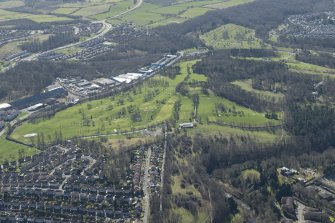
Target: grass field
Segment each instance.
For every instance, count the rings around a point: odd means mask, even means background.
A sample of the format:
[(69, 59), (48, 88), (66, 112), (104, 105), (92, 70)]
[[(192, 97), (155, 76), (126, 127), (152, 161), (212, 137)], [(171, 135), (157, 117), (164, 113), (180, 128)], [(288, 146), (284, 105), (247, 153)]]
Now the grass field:
[(140, 7), (136, 10), (125, 15), (119, 18), (123, 21), (126, 22), (131, 22), (137, 25), (149, 25), (155, 23), (156, 21), (160, 21), (165, 19), (166, 17), (161, 14), (157, 13), (154, 12), (157, 7), (157, 5), (147, 3), (143, 3), (141, 7)]
[(122, 0), (124, 1), (117, 2), (114, 4), (112, 4), (107, 12), (102, 13), (90, 16), (90, 18), (97, 20), (101, 20), (110, 18), (119, 14), (125, 11), (134, 5), (132, 0)]
[(19, 7), (24, 5), (24, 2), (19, 0), (9, 0), (7, 1), (1, 1), (0, 4), (0, 8), (2, 9), (6, 9), (10, 8)]
[(27, 147), (8, 141), (3, 136), (1, 137), (0, 138), (0, 163), (2, 163), (6, 160), (11, 161), (17, 160), (19, 157), (19, 152), (22, 151), (24, 156), (28, 156), (36, 154), (40, 151), (34, 148)]
[(80, 16), (87, 17), (94, 15), (100, 14), (106, 12), (108, 12), (112, 6), (107, 4), (101, 4), (97, 5), (94, 5), (87, 7), (82, 8), (78, 10), (71, 14), (74, 15)]
[(53, 13), (62, 14), (71, 14), (79, 10), (80, 8), (73, 7), (69, 7), (65, 8), (66, 7), (63, 7), (59, 8), (53, 11)]
[(263, 44), (261, 40), (255, 37), (255, 31), (244, 27), (233, 24), (226, 24), (200, 36), (201, 40), (208, 46), (210, 46), (216, 49), (239, 48), (266, 48), (267, 46)]
[(180, 13), (180, 17), (185, 18), (192, 18), (202, 15), (211, 10), (212, 9), (197, 7), (193, 7), (195, 8), (191, 8), (181, 14)]
[(268, 91), (264, 91), (256, 89), (255, 90), (252, 86), (252, 80), (250, 79), (246, 79), (248, 80), (240, 80), (232, 82), (232, 84), (236, 85), (240, 87), (244, 90), (250, 92), (256, 93), (258, 95), (262, 97), (264, 97), (265, 100), (272, 100), (273, 97), (276, 101), (280, 101), (283, 100), (284, 96), (282, 93), (276, 93)]
[[(10, 55), (14, 54), (21, 51), (20, 47), (19, 46), (23, 43), (27, 41), (36, 41), (34, 40), (42, 41), (47, 40), (49, 37), (49, 35), (41, 34), (37, 34), (29, 37), (24, 40), (19, 40), (10, 42), (0, 47), (0, 60), (2, 60), (6, 57)], [(6, 63), (8, 63), (9, 62), (3, 61), (1, 62)]]
[(187, 132), (191, 135), (196, 135), (200, 134), (206, 136), (217, 135), (221, 135), (227, 138), (231, 136), (240, 136), (249, 137), (256, 142), (267, 143), (273, 142), (281, 137), (282, 132), (280, 131), (276, 132), (260, 131), (252, 131), (244, 130), (237, 128), (233, 128), (225, 126), (214, 125), (202, 124), (193, 129), (191, 129)]
[(0, 59), (4, 59), (7, 56), (11, 54), (13, 54), (20, 51), (20, 49), (18, 45), (21, 42), (19, 41), (14, 41), (6, 44), (1, 47), (0, 48)]
[(235, 6), (242, 4), (244, 4), (249, 3), (255, 1), (253, 0), (228, 0), (223, 2), (212, 4), (206, 5), (206, 7), (216, 9), (220, 9), (227, 8)]
[(132, 22), (138, 25), (145, 26), (155, 27), (165, 25), (171, 23), (178, 23), (183, 22), (187, 20), (204, 14), (209, 11), (215, 9), (207, 6), (213, 4), (225, 4), (225, 7), (229, 7), (250, 2), (247, 0), (232, 0), (228, 2), (221, 0), (203, 0), (205, 1), (200, 1), (180, 2), (174, 5), (167, 6), (163, 6), (152, 4), (146, 3), (142, 4), (139, 8), (117, 19), (110, 20), (112, 24), (123, 22)]
[(36, 22), (50, 22), (63, 21), (70, 20), (70, 18), (66, 17), (60, 17), (52, 15), (36, 14), (35, 16), (34, 14), (22, 13), (15, 12), (2, 9), (0, 9), (0, 21), (3, 20), (10, 20), (14, 18), (29, 19)]

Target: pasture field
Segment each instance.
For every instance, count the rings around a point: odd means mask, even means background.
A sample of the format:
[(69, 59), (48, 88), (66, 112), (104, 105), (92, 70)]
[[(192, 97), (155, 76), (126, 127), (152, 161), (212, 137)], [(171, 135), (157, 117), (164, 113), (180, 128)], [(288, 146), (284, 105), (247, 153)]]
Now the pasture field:
[(66, 55), (69, 55), (77, 52), (82, 49), (78, 46), (72, 46), (74, 47), (64, 48), (66, 49), (57, 50), (58, 53), (62, 53)]
[(178, 24), (186, 21), (187, 20), (186, 18), (176, 17), (170, 17), (172, 18), (168, 18), (163, 20), (157, 21), (150, 25), (151, 28), (162, 26), (163, 26), (174, 23)]
[(200, 36), (200, 39), (208, 46), (210, 46), (216, 49), (242, 48), (267, 48), (267, 46), (259, 39), (255, 37), (255, 31), (251, 29), (241, 26), (233, 24), (226, 24)]
[(22, 13), (10, 11), (2, 9), (0, 9), (0, 21), (3, 20), (10, 20), (14, 18), (29, 19), (36, 22), (53, 22), (70, 20), (70, 18), (66, 17), (60, 17), (52, 15), (42, 14), (36, 14)]
[[(231, 136), (240, 136), (249, 137), (253, 140), (257, 142), (264, 143), (270, 143), (275, 141), (281, 137), (282, 131), (275, 132), (261, 131), (253, 131), (245, 130), (238, 128), (234, 128), (226, 126), (222, 126), (211, 124), (210, 125), (206, 124), (201, 124), (203, 125), (199, 125), (195, 128), (189, 130), (188, 133), (190, 135), (196, 135), (200, 134), (206, 136), (217, 135), (221, 135), (227, 138)], [(285, 137), (287, 136), (284, 133)]]
[(271, 100), (273, 98), (275, 98), (276, 101), (280, 101), (283, 100), (284, 96), (282, 93), (276, 93), (269, 91), (264, 91), (256, 89), (255, 90), (252, 86), (252, 80), (250, 79), (246, 79), (248, 80), (240, 80), (232, 82), (232, 84), (236, 85), (240, 87), (244, 90), (250, 92), (256, 93), (256, 94), (261, 96), (265, 98), (263, 99), (267, 99)]
[[(48, 39), (49, 37), (49, 35), (41, 34), (37, 34), (25, 39), (26, 40), (19, 40), (10, 42), (0, 47), (0, 60), (3, 60), (5, 57), (21, 51), (20, 46), (20, 45), (26, 41), (32, 41), (36, 40), (43, 41)], [(3, 61), (5, 63), (9, 63), (4, 61)]]
[(183, 5), (176, 5), (161, 7), (163, 6), (154, 5), (157, 6), (149, 10), (152, 12), (164, 15), (168, 15), (173, 16), (180, 14), (188, 9)]
[(143, 3), (141, 7), (140, 7), (134, 11), (126, 14), (125, 15), (120, 17), (121, 20), (125, 22), (131, 22), (137, 25), (147, 25), (155, 23), (156, 21), (160, 21), (165, 19), (166, 17), (161, 14), (157, 13), (154, 12), (157, 7), (156, 5), (147, 3)]
[(180, 17), (185, 18), (192, 18), (202, 15), (211, 10), (212, 9), (197, 7), (193, 7), (195, 8), (191, 8), (181, 14), (180, 13)]
[(249, 3), (254, 1), (256, 0), (226, 0), (228, 1), (206, 5), (206, 7), (216, 9), (222, 9), (231, 7), (243, 4)]
[(4, 59), (6, 56), (16, 53), (20, 51), (20, 49), (18, 45), (23, 42), (18, 41), (15, 41), (8, 43), (0, 47), (0, 59)]
[(53, 13), (62, 14), (71, 14), (79, 10), (81, 8), (71, 7), (62, 7), (60, 8), (59, 8), (53, 11)]
[(19, 153), (23, 152), (22, 153), (24, 156), (28, 156), (33, 155), (39, 153), (39, 149), (38, 151), (37, 149), (24, 146), (15, 143), (9, 142), (11, 141), (6, 140), (4, 136), (1, 136), (0, 139), (0, 163), (2, 163), (6, 160), (11, 161), (17, 160), (19, 157)]
[[(219, 3), (226, 3), (222, 0), (204, 0), (206, 1), (201, 1), (181, 2), (174, 5), (166, 6), (157, 5), (148, 3), (144, 3), (137, 9), (123, 16), (118, 19), (112, 19), (108, 22), (115, 24), (121, 22), (133, 22), (138, 25), (154, 27), (165, 25), (171, 23), (178, 23), (183, 22), (187, 20), (204, 14), (209, 11), (215, 9), (213, 8), (207, 7), (207, 5)], [(225, 7), (229, 7), (250, 2), (247, 0), (231, 0), (229, 4)]]
[(0, 7), (1, 9), (5, 9), (17, 7), (24, 6), (24, 2), (20, 0), (10, 0), (6, 1), (1, 1), (0, 3)]
[(53, 11), (53, 13), (57, 13), (67, 15), (71, 15), (80, 16), (88, 18), (92, 16), (93, 19), (96, 15), (100, 14), (107, 13), (109, 12), (111, 7), (113, 7), (119, 3), (117, 2), (123, 1), (121, 0), (88, 0), (84, 2), (77, 2), (61, 4), (58, 6), (60, 7)]
[(121, 13), (125, 11), (134, 5), (134, 2), (130, 0), (122, 0), (124, 1), (116, 2), (116, 3), (111, 5), (107, 11), (107, 12), (102, 13), (90, 16), (91, 19), (100, 20), (107, 19), (116, 16)]
[(88, 17), (94, 15), (100, 14), (106, 12), (108, 12), (110, 9), (110, 7), (114, 7), (113, 6), (105, 4), (102, 4), (98, 5), (94, 5), (87, 7), (82, 8), (78, 10), (71, 14), (74, 15), (86, 17)]

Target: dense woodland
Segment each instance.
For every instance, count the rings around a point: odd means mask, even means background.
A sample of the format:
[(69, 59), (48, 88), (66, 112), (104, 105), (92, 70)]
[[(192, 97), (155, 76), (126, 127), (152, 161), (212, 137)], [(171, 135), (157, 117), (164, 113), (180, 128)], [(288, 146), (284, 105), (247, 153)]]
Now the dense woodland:
[(317, 38), (310, 38), (305, 36), (303, 37), (293, 37), (286, 35), (280, 35), (279, 40), (280, 44), (290, 47), (297, 47), (301, 49), (309, 49), (320, 50), (320, 49), (329, 51), (330, 52), (334, 49), (335, 45), (335, 43), (334, 39), (329, 37)]
[[(286, 65), (277, 62), (261, 61), (232, 58), (236, 55), (240, 56), (245, 55), (249, 56), (254, 55), (253, 51), (249, 50), (236, 52), (223, 50), (215, 52), (212, 56), (208, 56), (196, 64), (193, 68), (195, 72), (204, 74), (208, 76), (208, 82), (209, 88), (215, 92), (216, 94), (227, 98), (239, 104), (259, 111), (272, 110), (280, 110), (280, 103), (276, 102), (275, 99), (266, 100), (258, 95), (250, 93), (231, 83), (236, 80), (247, 79), (253, 78), (258, 84), (258, 88), (266, 88), (262, 85), (274, 86), (277, 83), (287, 84), (299, 78), (295, 75), (288, 71)], [(272, 52), (256, 50), (254, 56), (271, 55), (274, 53)]]
[(42, 91), (47, 86), (51, 84), (57, 77), (78, 76), (90, 80), (95, 78), (104, 76), (106, 77), (115, 76), (125, 72), (132, 72), (141, 67), (148, 65), (162, 56), (159, 54), (150, 54), (134, 52), (128, 51), (130, 52), (114, 52), (100, 57), (86, 63), (80, 62), (58, 62), (46, 61), (22, 62), (10, 70), (0, 75), (0, 100), (14, 100), (21, 97), (38, 93)]
[(304, 63), (309, 63), (317, 65), (331, 68), (335, 68), (335, 57), (332, 55), (327, 53), (323, 53), (313, 54), (311, 52), (307, 51), (302, 51), (296, 55), (296, 59), (299, 61), (306, 62)]
[[(293, 187), (287, 184), (281, 184), (277, 176), (277, 167), (288, 166), (292, 168), (319, 168), (326, 173), (334, 168), (335, 155), (334, 149), (330, 147), (321, 153), (312, 151), (319, 149), (302, 140), (298, 137), (289, 141), (276, 143), (271, 145), (257, 143), (247, 137), (232, 137), (228, 138), (223, 135), (218, 135), (210, 138), (199, 135), (193, 138), (184, 135), (171, 137), (169, 140), (170, 144), (167, 157), (166, 172), (165, 186), (163, 192), (163, 214), (157, 208), (158, 200), (153, 199), (152, 208), (152, 218), (159, 222), (180, 222), (181, 217), (171, 211), (171, 205), (184, 208), (196, 216), (204, 201), (209, 200), (208, 191), (211, 195), (213, 222), (231, 222), (232, 218), (237, 212), (236, 198), (250, 209), (242, 209), (243, 216), (242, 220), (254, 219), (258, 222), (279, 222), (281, 214), (273, 202), (279, 202), (283, 196), (290, 196), (294, 193), (306, 195), (306, 191), (298, 185)], [(201, 194), (203, 200), (201, 201), (191, 195), (171, 195), (171, 176), (181, 174), (184, 178), (183, 184), (195, 186)], [(249, 169), (257, 171), (259, 175), (252, 175), (245, 177), (240, 173)], [(176, 164), (176, 153), (179, 159), (187, 160), (188, 165)], [(234, 194), (235, 199), (230, 199), (225, 195), (228, 190)], [(234, 189), (224, 186), (220, 182), (229, 183)], [(319, 201), (312, 200), (313, 205), (317, 205)]]

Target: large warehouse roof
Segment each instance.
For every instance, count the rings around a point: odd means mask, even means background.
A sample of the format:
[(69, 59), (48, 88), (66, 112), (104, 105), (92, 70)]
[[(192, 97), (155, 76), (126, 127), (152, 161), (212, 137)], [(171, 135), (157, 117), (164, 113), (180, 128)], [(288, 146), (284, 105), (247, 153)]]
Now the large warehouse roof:
[(0, 103), (0, 111), (2, 109), (6, 109), (12, 107), (10, 104), (6, 103), (2, 103), (1, 105)]

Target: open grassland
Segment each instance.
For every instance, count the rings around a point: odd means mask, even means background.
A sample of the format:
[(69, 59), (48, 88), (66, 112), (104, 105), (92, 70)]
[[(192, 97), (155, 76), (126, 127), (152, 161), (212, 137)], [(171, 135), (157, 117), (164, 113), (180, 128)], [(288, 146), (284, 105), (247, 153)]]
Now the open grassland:
[[(25, 38), (25, 40), (19, 40), (10, 42), (0, 47), (0, 60), (2, 60), (6, 57), (13, 54), (17, 53), (21, 51), (20, 46), (23, 43), (29, 41), (43, 41), (48, 39), (49, 37), (49, 35), (39, 34), (31, 36), (29, 38)], [(2, 61), (5, 63), (8, 63), (4, 61)]]
[(73, 7), (69, 7), (65, 8), (66, 7), (63, 7), (59, 8), (53, 11), (53, 13), (62, 14), (71, 14), (79, 10), (80, 8)]
[(180, 14), (180, 17), (185, 18), (192, 18), (202, 15), (211, 10), (212, 9), (197, 7), (193, 7), (195, 8), (191, 8), (184, 12), (185, 13)]
[(178, 23), (183, 22), (189, 19), (202, 15), (211, 10), (214, 9), (207, 6), (213, 4), (225, 4), (227, 8), (235, 5), (244, 4), (248, 2), (247, 0), (232, 0), (227, 3), (222, 0), (206, 0), (204, 1), (199, 1), (181, 2), (174, 5), (167, 6), (163, 6), (154, 4), (146, 3), (142, 4), (139, 8), (117, 19), (112, 19), (109, 21), (113, 24), (123, 22), (132, 22), (138, 25), (154, 27), (165, 25), (171, 23)]
[(179, 114), (179, 121), (182, 122), (191, 122), (193, 121), (194, 107), (191, 99), (185, 96), (184, 96), (180, 98), (181, 102), (181, 106)]
[(239, 86), (241, 88), (246, 91), (254, 93), (262, 97), (267, 100), (272, 100), (273, 97), (276, 101), (280, 101), (283, 100), (284, 96), (282, 93), (276, 93), (269, 91), (264, 91), (252, 88), (252, 80), (250, 79), (246, 79), (248, 80), (240, 80), (232, 82), (232, 84)]
[(39, 14), (35, 14), (23, 13), (16, 12), (0, 9), (0, 21), (3, 20), (10, 20), (15, 18), (18, 19), (29, 19), (36, 22), (53, 22), (70, 20), (70, 18), (66, 17), (60, 17), (52, 15)]
[(78, 2), (62, 4), (59, 8), (53, 11), (53, 13), (56, 13), (68, 15), (72, 15), (85, 17), (87, 18), (92, 16), (93, 19), (96, 15), (100, 14), (107, 13), (111, 10), (111, 7), (113, 7), (117, 5), (121, 0), (105, 0), (107, 1), (95, 0), (97, 1), (92, 1)]
[(102, 13), (94, 15), (89, 17), (93, 19), (100, 20), (107, 19), (118, 15), (125, 11), (133, 6), (134, 6), (134, 1), (130, 0), (122, 0), (124, 1), (116, 2), (116, 3), (111, 5), (107, 11), (107, 12)]
[(156, 21), (160, 21), (165, 19), (166, 17), (161, 14), (157, 13), (154, 12), (157, 7), (156, 5), (147, 3), (144, 3), (143, 5), (134, 11), (124, 15), (125, 16), (120, 17), (121, 20), (125, 22), (131, 22), (137, 25), (149, 25), (155, 23)]
[(249, 3), (255, 1), (253, 0), (228, 0), (223, 2), (212, 4), (206, 5), (206, 7), (216, 9), (220, 9), (227, 8), (243, 4)]
[(20, 51), (20, 49), (18, 45), (20, 44), (20, 41), (15, 41), (8, 43), (0, 47), (0, 59), (4, 59), (6, 56), (16, 53)]
[(94, 15), (100, 14), (106, 12), (108, 12), (112, 6), (107, 4), (101, 4), (99, 5), (94, 5), (87, 7), (82, 8), (73, 13), (72, 15), (82, 16), (84, 17), (88, 17)]
[(195, 128), (188, 131), (189, 135), (196, 135), (200, 134), (204, 136), (219, 135), (223, 136), (224, 137), (229, 138), (232, 136), (240, 136), (249, 137), (253, 140), (257, 142), (264, 143), (270, 143), (276, 141), (276, 140), (281, 138), (282, 135), (286, 137), (287, 137), (285, 133), (281, 131), (276, 132), (262, 131), (255, 131), (243, 130), (239, 128), (233, 128), (225, 126), (221, 126), (212, 124), (208, 125), (209, 124), (203, 124), (199, 125)]
[(19, 0), (9, 0), (7, 1), (1, 1), (0, 4), (0, 8), (2, 9), (6, 9), (10, 8), (19, 7), (24, 5), (24, 2)]
[(241, 26), (233, 24), (226, 24), (200, 36), (200, 39), (208, 46), (210, 46), (216, 49), (239, 48), (267, 48), (267, 46), (259, 39), (255, 37), (255, 31), (251, 29)]
[(11, 141), (6, 140), (4, 136), (0, 137), (0, 163), (2, 163), (6, 160), (9, 161), (13, 161), (18, 159), (19, 158), (19, 154), (21, 154), (24, 156), (28, 156), (36, 154), (40, 151), (36, 149), (24, 146), (15, 143), (9, 142)]
[(143, 143), (152, 143), (156, 139), (155, 136), (147, 134), (139, 133), (135, 133), (133, 134), (121, 135), (119, 134), (102, 137), (83, 138), (86, 140), (101, 142), (108, 148), (112, 148), (114, 150), (119, 150), (124, 148), (128, 148), (132, 146), (143, 145)]

